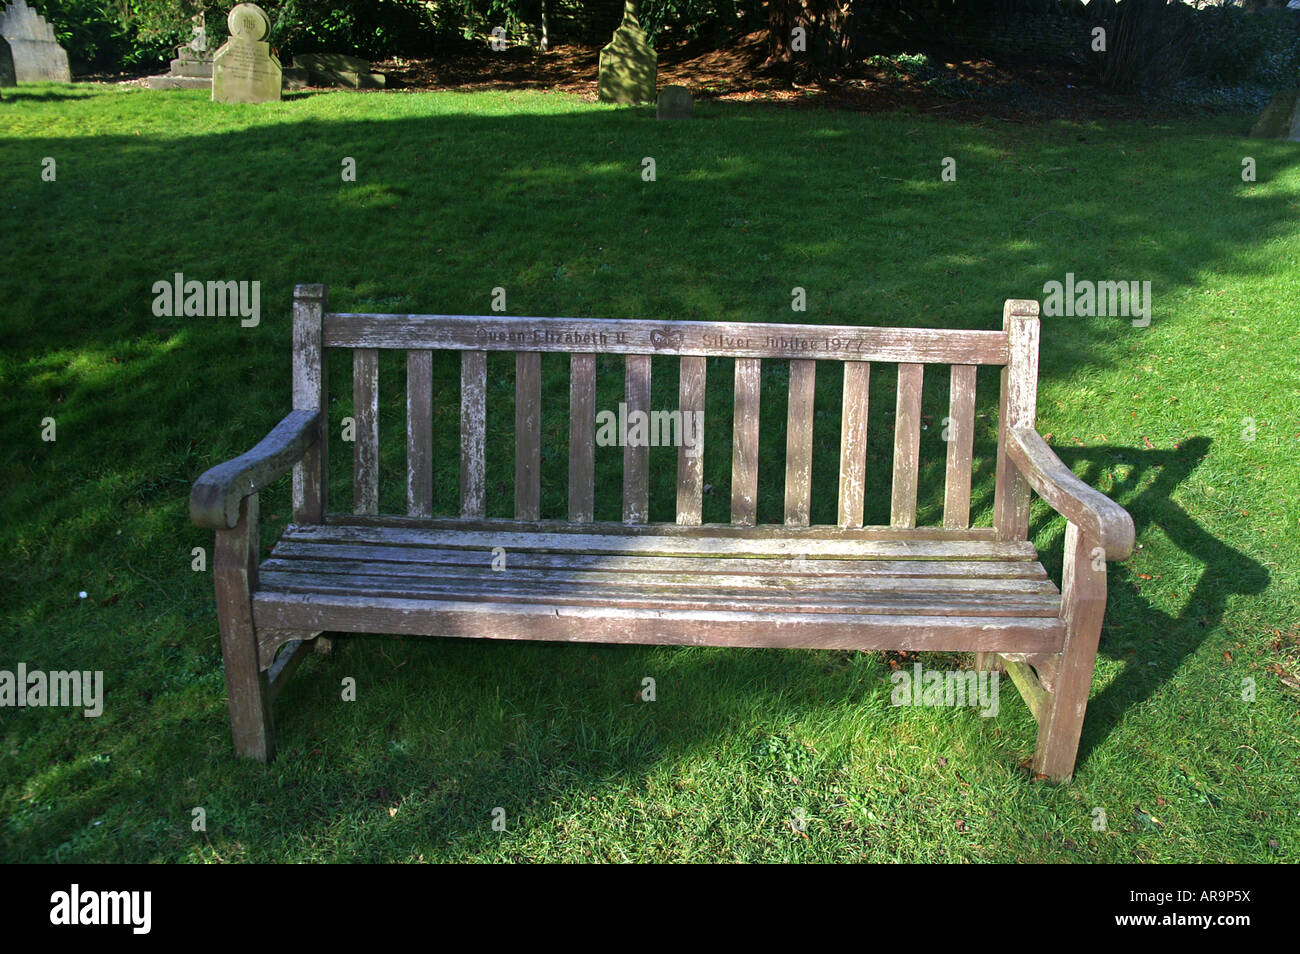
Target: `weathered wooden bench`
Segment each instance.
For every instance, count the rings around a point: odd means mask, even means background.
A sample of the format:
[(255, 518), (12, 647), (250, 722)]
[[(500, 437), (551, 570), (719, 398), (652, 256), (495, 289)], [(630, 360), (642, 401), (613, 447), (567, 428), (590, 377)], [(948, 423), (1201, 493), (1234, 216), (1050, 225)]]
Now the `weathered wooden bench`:
[[(216, 529), (215, 587), (235, 748), (240, 755), (267, 761), (273, 754), (272, 700), (308, 641), (325, 631), (592, 642), (859, 650), (973, 651), (978, 667), (1007, 669), (1039, 723), (1034, 772), (1065, 781), (1073, 771), (1106, 602), (1106, 560), (1125, 560), (1134, 548), (1134, 527), (1126, 511), (1076, 478), (1035, 431), (1039, 321), (1036, 301), (1006, 301), (1001, 331), (981, 331), (554, 318), (329, 313), (325, 286), (303, 284), (294, 292), (293, 409), (251, 452), (207, 471), (192, 488), (191, 513), (196, 524)], [(626, 412), (649, 411), (651, 358), (664, 355), (680, 360), (680, 412), (704, 412), (706, 356), (735, 358), (729, 524), (702, 524), (702, 457), (689, 446), (678, 449), (675, 523), (648, 523), (648, 447), (623, 448), (622, 522), (592, 520), (596, 354), (625, 356)], [(514, 520), (485, 517), (486, 364), (488, 351), (515, 352)], [(570, 353), (568, 519), (540, 519), (541, 353)], [(378, 349), (406, 350), (407, 514), (378, 515)], [(432, 517), (432, 359), (437, 349), (460, 351), (460, 515)], [(817, 360), (843, 362), (837, 525), (809, 525), (814, 383)], [(783, 525), (758, 525), (760, 366), (765, 359), (789, 360)], [(898, 364), (889, 526), (863, 526), (869, 373), (873, 362)], [(352, 348), (355, 423), (353, 513), (327, 508), (326, 354)], [(923, 371), (932, 364), (951, 366), (942, 526), (916, 527)], [(976, 370), (979, 365), (1002, 366), (992, 526), (970, 525)], [(1028, 537), (1031, 489), (1068, 520), (1061, 588), (1049, 580)], [(258, 559), (258, 491), (293, 469), (293, 520), (265, 562)], [(493, 548), (508, 552), (508, 571), (492, 572)]]

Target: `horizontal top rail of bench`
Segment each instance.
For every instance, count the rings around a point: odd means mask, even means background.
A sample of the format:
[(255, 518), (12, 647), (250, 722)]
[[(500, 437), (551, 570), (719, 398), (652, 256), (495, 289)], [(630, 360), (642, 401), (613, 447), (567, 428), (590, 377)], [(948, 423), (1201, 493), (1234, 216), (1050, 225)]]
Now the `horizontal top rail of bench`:
[(396, 314), (329, 313), (324, 315), (323, 344), (328, 347), (482, 351), (585, 353), (756, 358), (789, 358), (881, 362), (1005, 365), (1008, 359), (1008, 337), (1005, 331), (803, 325), (799, 324), (632, 320), (628, 319)]

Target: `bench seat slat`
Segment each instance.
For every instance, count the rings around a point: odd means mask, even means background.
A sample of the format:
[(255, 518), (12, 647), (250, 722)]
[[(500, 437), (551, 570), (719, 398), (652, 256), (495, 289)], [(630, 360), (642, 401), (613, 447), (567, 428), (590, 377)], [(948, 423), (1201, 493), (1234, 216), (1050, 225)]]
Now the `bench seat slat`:
[(834, 537), (772, 533), (757, 536), (648, 533), (588, 532), (589, 525), (580, 532), (534, 532), (499, 529), (489, 524), (481, 530), (345, 525), (292, 525), (285, 530), (285, 540), (329, 541), (491, 550), (495, 547), (563, 552), (617, 553), (695, 556), (822, 557), (900, 559), (984, 560), (1037, 559), (1033, 545), (1025, 541), (999, 541), (960, 539), (915, 539), (898, 536), (891, 539), (873, 539), (863, 532), (853, 536), (842, 531)]
[[(847, 575), (865, 579), (878, 577), (1043, 580), (1049, 578), (1040, 563), (1027, 560), (1000, 561), (988, 560), (952, 561), (938, 560), (828, 559), (806, 560), (781, 558), (745, 559), (722, 557), (610, 555), (519, 550), (509, 554), (508, 565), (513, 570), (562, 569), (572, 571), (598, 571), (604, 573), (662, 573), (687, 575), (705, 585), (717, 574), (746, 574), (752, 577), (800, 577), (821, 580)], [(490, 566), (493, 556), (490, 551), (469, 552), (458, 549), (370, 544), (320, 543), (285, 540), (277, 544), (271, 552), (271, 560), (299, 560), (402, 564), (435, 570), (445, 567), (468, 571)]]
[(460, 580), (448, 577), (426, 580), (380, 574), (336, 574), (267, 569), (260, 584), (262, 592), (354, 594), (481, 602), (543, 603), (560, 606), (604, 606), (685, 609), (763, 610), (777, 616), (789, 613), (848, 613), (943, 616), (1058, 617), (1061, 597), (1048, 594), (899, 591), (884, 592), (843, 589), (836, 591), (792, 589), (781, 593), (751, 589), (681, 588), (626, 583), (593, 585), (588, 581), (520, 579)]
[(591, 607), (417, 599), (371, 595), (301, 594), (262, 591), (252, 598), (255, 625), (269, 629), (384, 633), (479, 638), (601, 642), (635, 644), (922, 651), (1059, 652), (1064, 640), (1064, 626), (1060, 618), (880, 615), (824, 613), (791, 613), (775, 618), (769, 613), (749, 611), (646, 609), (611, 606)]
[[(262, 570), (325, 576), (368, 576), (442, 583), (470, 581), (488, 586), (517, 585), (518, 581), (601, 587), (635, 586), (643, 588), (743, 590), (765, 595), (800, 592), (819, 592), (832, 596), (845, 591), (856, 597), (880, 594), (961, 594), (1060, 595), (1051, 581), (1040, 579), (936, 576), (927, 577), (874, 574), (869, 577), (845, 574), (800, 576), (791, 574), (747, 573), (744, 569), (708, 574), (677, 571), (661, 565), (665, 561), (645, 560), (641, 569), (608, 571), (598, 567), (534, 567), (510, 566), (508, 575), (491, 567), (486, 559), (458, 566), (394, 561), (273, 557), (262, 563)], [(869, 578), (869, 590), (860, 584)]]

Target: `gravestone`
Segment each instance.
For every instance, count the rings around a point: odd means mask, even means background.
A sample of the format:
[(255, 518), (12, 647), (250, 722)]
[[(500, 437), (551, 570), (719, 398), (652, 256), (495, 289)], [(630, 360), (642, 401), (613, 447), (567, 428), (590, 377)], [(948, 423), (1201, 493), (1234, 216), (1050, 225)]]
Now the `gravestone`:
[(602, 49), (599, 61), (598, 97), (602, 102), (625, 103), (644, 103), (654, 100), (657, 80), (657, 57), (638, 21), (633, 0), (625, 0), (624, 16), (610, 43)]
[(1300, 91), (1292, 90), (1278, 92), (1263, 112), (1250, 132), (1250, 138), (1279, 139), (1300, 142)]
[(282, 66), (271, 52), (266, 38), (270, 29), (270, 21), (264, 11), (253, 3), (238, 3), (228, 14), (230, 38), (216, 53), (214, 59), (212, 90), (212, 101), (254, 103), (281, 100)]
[(211, 79), (213, 71), (213, 56), (209, 55), (205, 21), (201, 13), (192, 20), (192, 38), (188, 43), (178, 49), (178, 57), (171, 61), (170, 70), (172, 76), (200, 77)]
[(15, 0), (0, 15), (0, 35), (9, 43), (16, 83), (54, 82), (71, 83), (71, 76), (67, 54), (57, 42), (52, 28), (44, 18), (28, 7), (25, 0)]
[(295, 55), (293, 59), (294, 68), (307, 71), (313, 84), (319, 86), (344, 86), (354, 88), (385, 88), (387, 76), (373, 71), (369, 62), (361, 58), (340, 54), (320, 53)]
[(675, 85), (667, 85), (660, 91), (657, 106), (657, 118), (661, 120), (668, 119), (689, 119), (693, 117), (693, 100), (689, 91), (685, 86)]
[(208, 51), (206, 28), (203, 16), (199, 14), (193, 20), (191, 41), (177, 48), (177, 57), (171, 61), (169, 74), (148, 77), (146, 81), (150, 89), (189, 89), (210, 88), (213, 71), (213, 58)]
[(0, 87), (15, 86), (16, 80), (12, 55), (7, 40), (0, 36)]

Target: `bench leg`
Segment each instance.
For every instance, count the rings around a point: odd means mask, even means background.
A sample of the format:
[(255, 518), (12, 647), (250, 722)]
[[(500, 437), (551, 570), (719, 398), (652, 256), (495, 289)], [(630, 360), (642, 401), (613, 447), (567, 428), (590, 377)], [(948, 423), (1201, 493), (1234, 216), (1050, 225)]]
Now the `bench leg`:
[(1068, 782), (1073, 773), (1094, 670), (1106, 600), (1106, 572), (1104, 562), (1097, 569), (1092, 553), (1096, 545), (1081, 533), (1076, 525), (1070, 523), (1067, 529), (1062, 587), (1062, 616), (1066, 625), (1065, 642), (1053, 691), (1044, 699), (1033, 765), (1036, 774), (1055, 782)]
[(260, 667), (257, 640), (252, 614), (251, 596), (257, 581), (257, 548), (258, 502), (255, 494), (241, 502), (239, 520), (233, 529), (217, 531), (214, 552), (214, 578), (230, 716), (235, 749), (238, 755), (266, 762), (274, 756), (274, 738), (268, 675)]

